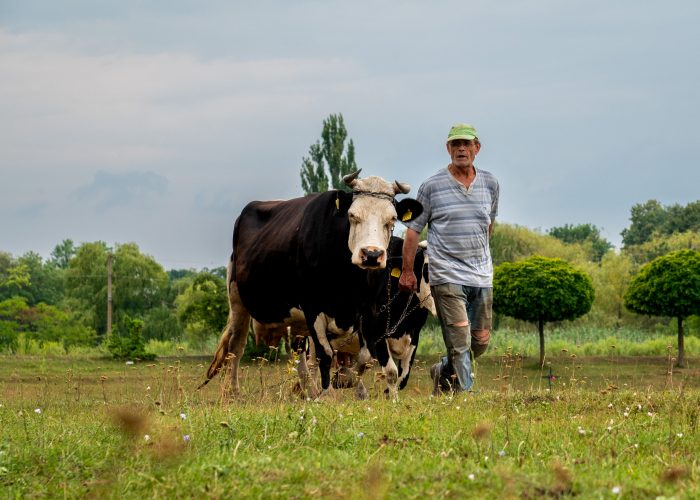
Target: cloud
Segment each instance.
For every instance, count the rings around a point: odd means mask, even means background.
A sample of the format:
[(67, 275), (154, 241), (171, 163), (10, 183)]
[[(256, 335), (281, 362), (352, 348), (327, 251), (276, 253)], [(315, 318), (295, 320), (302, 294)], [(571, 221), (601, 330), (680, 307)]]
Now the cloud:
[(154, 194), (158, 195), (166, 193), (168, 182), (166, 178), (153, 172), (140, 172), (112, 173), (104, 171), (98, 171), (91, 183), (78, 189), (76, 193), (78, 199), (93, 204), (96, 210), (103, 212), (119, 206), (128, 206), (134, 203), (142, 204)]

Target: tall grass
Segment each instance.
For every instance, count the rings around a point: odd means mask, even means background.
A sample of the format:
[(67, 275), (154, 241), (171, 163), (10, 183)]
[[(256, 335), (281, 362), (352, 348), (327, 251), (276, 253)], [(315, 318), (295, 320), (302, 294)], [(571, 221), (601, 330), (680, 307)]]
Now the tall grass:
[[(676, 350), (677, 336), (646, 332), (638, 329), (623, 329), (615, 330), (602, 328), (580, 327), (545, 329), (545, 350), (548, 355), (559, 353), (563, 350), (579, 355), (600, 356), (609, 355), (613, 349), (618, 355), (631, 356), (665, 356), (668, 352), (668, 345)], [(485, 355), (500, 355), (509, 351), (526, 356), (537, 356), (539, 352), (539, 336), (534, 327), (529, 332), (510, 329), (502, 329), (492, 332), (489, 349)], [(444, 344), (439, 326), (429, 325), (422, 330), (418, 351), (418, 355), (432, 355), (444, 351)], [(685, 354), (692, 356), (700, 353), (700, 338), (693, 336), (685, 336)]]

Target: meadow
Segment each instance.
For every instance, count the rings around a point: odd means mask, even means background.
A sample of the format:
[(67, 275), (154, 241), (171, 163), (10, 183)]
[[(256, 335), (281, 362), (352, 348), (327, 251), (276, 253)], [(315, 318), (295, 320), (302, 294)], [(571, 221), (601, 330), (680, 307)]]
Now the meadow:
[(353, 390), (336, 390), (322, 402), (304, 400), (295, 393), (295, 365), (283, 355), (244, 364), (240, 397), (222, 398), (221, 376), (196, 391), (211, 358), (185, 355), (132, 364), (94, 357), (0, 356), (0, 489), (4, 498), (146, 497), (367, 498), (439, 497), (520, 498), (578, 496), (582, 498), (699, 498), (699, 464), (700, 371), (689, 352), (689, 368), (674, 368), (671, 348), (665, 355), (627, 356), (608, 346), (605, 355), (589, 356), (573, 353), (577, 343), (571, 341), (565, 351), (551, 352), (546, 368), (536, 367), (536, 355), (525, 356), (508, 346), (496, 347), (476, 365), (476, 390), (466, 395), (432, 397), (428, 368), (438, 354), (424, 354), (417, 358), (408, 386), (397, 403), (384, 398), (382, 375), (373, 369), (364, 376), (371, 399), (357, 402)]

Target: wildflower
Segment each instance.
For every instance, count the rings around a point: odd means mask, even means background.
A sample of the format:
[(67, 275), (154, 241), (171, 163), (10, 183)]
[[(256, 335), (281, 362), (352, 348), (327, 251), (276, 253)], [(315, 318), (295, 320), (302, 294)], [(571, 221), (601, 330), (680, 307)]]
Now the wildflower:
[(467, 474), (469, 475), (467, 476), (470, 481), (474, 481), (475, 477), (476, 476), (472, 473), (469, 473), (471, 474)]
[(581, 435), (585, 435), (586, 433), (586, 432), (580, 425), (578, 428), (578, 434)]
[(315, 416), (312, 417), (312, 423), (311, 421), (312, 425), (316, 426), (315, 425), (317, 424), (317, 420)]
[(500, 458), (501, 457), (504, 457), (506, 454), (505, 450), (500, 450), (498, 454)]
[(628, 417), (629, 415), (630, 414), (626, 411), (623, 413), (624, 417)]
[(486, 455), (484, 458), (484, 461), (488, 461), (489, 459), (488, 455), (487, 457)]
[(145, 436), (144, 434), (144, 439), (147, 443), (148, 442), (151, 440), (151, 436), (147, 434)]
[(460, 408), (460, 406), (456, 406), (456, 410), (459, 410)]
[(183, 440), (186, 442), (189, 442), (190, 440), (190, 435), (188, 434), (183, 436)]
[(652, 412), (647, 412), (647, 414), (649, 417), (653, 417), (654, 415), (654, 413)]
[(639, 448), (639, 444), (635, 443), (634, 446), (635, 449), (638, 449)]
[(612, 494), (617, 495), (619, 495), (621, 493), (621, 489), (620, 486), (614, 486), (611, 491), (612, 491)]
[(641, 411), (642, 410), (642, 406), (643, 405), (639, 404), (637, 406), (638, 411)]
[(607, 429), (608, 431), (612, 431), (612, 427), (610, 426), (608, 426)]
[(146, 390), (148, 391), (152, 390), (151, 389), (150, 385), (146, 387)]
[(186, 414), (184, 413), (180, 413), (179, 415), (182, 420), (186, 420), (187, 418)]
[(608, 406), (608, 408), (612, 408), (613, 406), (613, 405), (611, 402)]
[(42, 410), (39, 408), (37, 408), (33, 411), (37, 414), (41, 414)]
[(134, 365), (134, 362), (132, 361), (126, 361), (126, 363), (124, 364), (129, 365)]
[(365, 436), (364, 432), (360, 432), (357, 434), (357, 438), (363, 438)]

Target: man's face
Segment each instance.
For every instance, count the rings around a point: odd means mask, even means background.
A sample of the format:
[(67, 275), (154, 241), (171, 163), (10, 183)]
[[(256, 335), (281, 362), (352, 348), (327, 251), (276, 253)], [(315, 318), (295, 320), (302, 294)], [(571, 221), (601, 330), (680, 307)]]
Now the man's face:
[(473, 166), (474, 160), (480, 149), (480, 143), (475, 140), (455, 139), (447, 143), (447, 150), (450, 155), (452, 164), (456, 167), (461, 168), (468, 168)]

